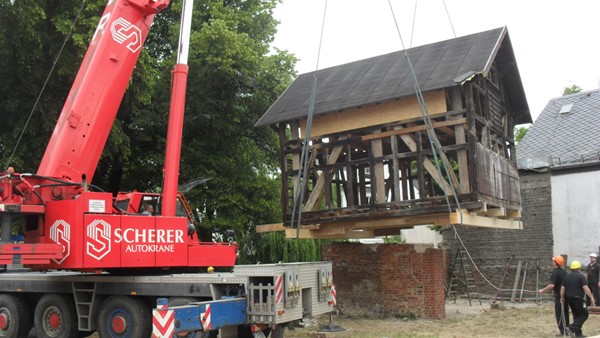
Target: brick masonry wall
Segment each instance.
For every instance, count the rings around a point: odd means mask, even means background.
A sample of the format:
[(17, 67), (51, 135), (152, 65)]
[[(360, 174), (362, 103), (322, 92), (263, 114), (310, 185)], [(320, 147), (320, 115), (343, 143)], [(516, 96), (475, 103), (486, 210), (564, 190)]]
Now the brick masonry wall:
[(332, 261), (334, 281), (336, 285), (339, 311), (375, 315), (405, 315), (412, 313), (419, 318), (440, 319), (445, 318), (445, 295), (444, 288), (447, 270), (447, 250), (403, 244), (330, 243), (322, 245), (323, 260)]
[[(523, 230), (502, 230), (457, 226), (457, 232), (475, 263), (484, 275), (495, 287), (499, 287), (504, 278), (502, 289), (510, 289), (499, 293), (504, 300), (510, 299), (515, 280), (518, 261), (521, 260), (523, 269), (526, 261), (528, 265), (523, 294), (523, 298), (535, 298), (535, 290), (547, 284), (552, 263), (553, 249), (550, 177), (549, 173), (543, 173), (520, 171), (520, 181)], [(443, 232), (444, 237), (443, 246), (449, 249), (449, 256), (454, 257), (457, 249), (462, 247), (452, 228)], [(480, 276), (476, 276), (479, 292), (486, 296), (495, 297), (497, 290)], [(505, 278), (504, 273), (507, 263), (507, 257), (514, 255)], [(522, 284), (522, 270), (518, 284), (517, 300), (520, 296), (520, 291)], [(536, 263), (539, 259), (540, 270), (536, 272)]]

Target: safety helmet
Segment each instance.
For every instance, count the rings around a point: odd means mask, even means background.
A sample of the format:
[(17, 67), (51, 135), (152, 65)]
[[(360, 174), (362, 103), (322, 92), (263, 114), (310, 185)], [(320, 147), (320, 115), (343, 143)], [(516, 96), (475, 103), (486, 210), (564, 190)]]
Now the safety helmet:
[(578, 261), (575, 260), (571, 262), (570, 267), (571, 270), (577, 270), (581, 268), (581, 263)]
[(207, 272), (213, 272), (215, 270), (214, 267), (210, 266), (207, 268)]
[(561, 256), (555, 256), (554, 258), (553, 256), (553, 261), (557, 263), (558, 265), (563, 266), (565, 265), (565, 262), (563, 257)]

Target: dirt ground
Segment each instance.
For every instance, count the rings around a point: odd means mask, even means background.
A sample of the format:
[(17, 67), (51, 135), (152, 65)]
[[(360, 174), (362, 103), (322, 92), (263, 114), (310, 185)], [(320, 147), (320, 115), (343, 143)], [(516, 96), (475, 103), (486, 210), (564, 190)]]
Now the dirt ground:
[[(307, 323), (306, 327), (295, 328), (294, 330), (286, 330), (285, 337), (323, 337), (330, 338), (341, 337), (404, 338), (435, 338), (490, 337), (553, 337), (559, 333), (555, 323), (553, 305), (550, 299), (539, 304), (533, 302), (517, 303), (503, 303), (506, 307), (502, 310), (496, 309), (492, 310), (489, 301), (483, 301), (481, 306), (477, 301), (470, 307), (467, 301), (458, 300), (456, 304), (452, 302), (446, 303), (446, 320), (414, 320), (398, 318), (376, 319), (359, 318), (342, 314), (333, 317), (333, 323), (347, 330), (324, 336), (317, 335), (317, 331), (325, 324), (329, 323), (329, 318), (319, 318)], [(589, 337), (600, 337), (600, 315), (591, 313), (589, 318), (583, 326), (583, 333)]]
[[(489, 301), (482, 300), (482, 306), (476, 300), (471, 307), (467, 300), (458, 300), (455, 304), (452, 300), (446, 304), (446, 319), (440, 320), (432, 320), (393, 318), (379, 319), (367, 318), (342, 314), (333, 316), (333, 324), (346, 330), (325, 335), (316, 332), (329, 322), (329, 317), (316, 318), (305, 323), (304, 327), (296, 327), (292, 330), (286, 329), (285, 338), (304, 338), (308, 337), (329, 338), (453, 338), (476, 337), (492, 338), (553, 337), (558, 333), (554, 317), (552, 300), (548, 299), (539, 304), (532, 302), (516, 303), (504, 302), (504, 310), (496, 309), (492, 310)], [(583, 327), (583, 333), (589, 337), (600, 338), (600, 314), (591, 314)], [(33, 331), (29, 338), (36, 338)], [(98, 338), (97, 333), (89, 337)]]

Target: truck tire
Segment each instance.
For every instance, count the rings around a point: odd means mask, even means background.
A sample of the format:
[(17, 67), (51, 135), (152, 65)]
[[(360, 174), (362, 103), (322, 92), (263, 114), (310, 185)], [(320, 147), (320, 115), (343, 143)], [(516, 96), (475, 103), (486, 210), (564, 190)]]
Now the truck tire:
[(152, 315), (149, 306), (140, 298), (124, 296), (111, 296), (102, 303), (99, 313), (98, 318), (97, 332), (100, 337), (123, 338), (147, 338), (151, 336), (152, 332)]
[(26, 338), (28, 335), (32, 327), (31, 313), (27, 304), (24, 300), (19, 297), (7, 294), (2, 294), (0, 297), (0, 337), (15, 338)]
[(40, 299), (36, 306), (34, 314), (34, 325), (37, 332), (38, 338), (81, 338), (77, 325), (78, 321), (74, 301), (69, 297), (64, 295), (52, 294), (47, 294)]
[(270, 337), (273, 338), (284, 338), (285, 333), (285, 329), (286, 325), (282, 323), (283, 324), (277, 325), (276, 325), (274, 329), (272, 329)]

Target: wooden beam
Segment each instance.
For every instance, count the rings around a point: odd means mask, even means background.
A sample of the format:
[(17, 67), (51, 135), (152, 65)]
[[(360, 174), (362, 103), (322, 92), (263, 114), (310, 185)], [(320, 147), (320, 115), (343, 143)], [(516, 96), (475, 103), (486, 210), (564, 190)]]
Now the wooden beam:
[[(330, 175), (329, 170), (324, 170), (322, 174), (319, 177), (307, 201), (304, 206), (303, 211), (312, 211), (323, 191), (325, 184), (325, 175)], [(342, 145), (334, 147), (331, 153), (326, 160), (327, 165), (336, 163), (343, 149)]]
[[(385, 180), (384, 176), (385, 174), (384, 169), (383, 162), (379, 161), (376, 161), (373, 166), (373, 169), (371, 173), (371, 186), (374, 190), (375, 196), (372, 196), (376, 203), (386, 203), (386, 197)], [(371, 142), (371, 150), (373, 158), (380, 158), (383, 154), (383, 143), (381, 139), (376, 139)]]
[[(431, 161), (427, 156), (423, 156), (423, 164), (424, 168), (428, 171), (430, 175), (440, 186), (444, 191), (447, 195), (452, 195), (452, 190), (450, 186), (443, 176), (438, 173), (437, 168)], [(400, 137), (410, 150), (414, 152), (418, 149), (415, 141), (411, 137), (407, 135), (400, 135)]]
[(373, 231), (349, 231), (346, 229), (339, 229), (336, 231), (323, 232), (319, 230), (315, 230), (303, 229), (301, 228), (298, 234), (298, 237), (296, 237), (297, 233), (296, 229), (286, 229), (286, 238), (291, 239), (297, 239), (295, 238), (304, 239), (352, 239), (371, 238), (375, 237)]
[(457, 210), (451, 214), (451, 224), (460, 225), (464, 225), (488, 228), (505, 229), (523, 229), (523, 225), (521, 221), (514, 220), (510, 219), (502, 219), (493, 217), (479, 216), (473, 213), (471, 213), (465, 210)]
[(256, 232), (259, 233), (273, 232), (280, 231), (284, 231), (288, 228), (284, 227), (283, 223), (272, 223), (274, 224), (269, 224), (257, 225), (256, 228)]
[[(366, 141), (374, 139), (385, 138), (391, 136), (396, 136), (410, 134), (419, 131), (423, 131), (427, 129), (427, 125), (420, 125), (399, 129), (389, 131), (371, 134), (362, 136), (362, 141)], [(466, 118), (459, 118), (459, 119), (443, 121), (441, 122), (432, 122), (433, 128), (438, 128), (458, 125), (466, 123)]]

